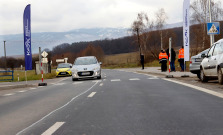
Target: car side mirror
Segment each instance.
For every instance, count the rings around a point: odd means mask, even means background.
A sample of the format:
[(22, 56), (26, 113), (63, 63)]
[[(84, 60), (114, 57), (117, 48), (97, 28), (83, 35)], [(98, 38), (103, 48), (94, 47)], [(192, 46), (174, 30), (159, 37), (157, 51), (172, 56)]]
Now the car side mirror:
[(204, 58), (208, 56), (206, 54), (202, 54), (201, 57)]
[(72, 68), (72, 66), (69, 67)]

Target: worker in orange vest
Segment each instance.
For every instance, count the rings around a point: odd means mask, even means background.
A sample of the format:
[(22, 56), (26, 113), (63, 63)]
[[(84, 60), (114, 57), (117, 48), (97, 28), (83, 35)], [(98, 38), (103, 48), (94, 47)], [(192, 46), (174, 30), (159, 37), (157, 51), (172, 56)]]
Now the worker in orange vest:
[(179, 51), (178, 60), (180, 64), (181, 70), (182, 71), (184, 71), (184, 46), (182, 46), (182, 47)]
[(166, 72), (167, 70), (167, 61), (168, 57), (165, 51), (166, 50), (161, 50), (160, 54), (159, 55), (159, 63), (161, 63), (161, 70), (162, 72)]

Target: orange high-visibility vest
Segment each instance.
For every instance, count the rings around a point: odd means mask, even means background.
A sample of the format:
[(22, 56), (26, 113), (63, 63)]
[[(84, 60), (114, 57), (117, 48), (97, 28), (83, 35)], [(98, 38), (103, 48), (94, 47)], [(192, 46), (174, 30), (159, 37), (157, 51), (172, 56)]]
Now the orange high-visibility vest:
[(178, 59), (184, 59), (184, 49), (182, 47), (179, 51)]
[(166, 53), (164, 52), (165, 53), (160, 52), (159, 56), (159, 60), (164, 59), (168, 59), (168, 57)]

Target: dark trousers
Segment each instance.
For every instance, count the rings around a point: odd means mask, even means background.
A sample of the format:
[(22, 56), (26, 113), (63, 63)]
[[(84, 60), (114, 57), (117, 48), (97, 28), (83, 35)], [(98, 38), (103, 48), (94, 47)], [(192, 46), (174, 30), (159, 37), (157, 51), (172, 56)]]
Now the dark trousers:
[(184, 59), (179, 59), (181, 70), (182, 71), (184, 71)]
[(167, 71), (167, 61), (165, 60), (163, 60), (159, 63), (161, 63), (161, 71)]
[(175, 71), (175, 61), (171, 61), (170, 63), (171, 71)]

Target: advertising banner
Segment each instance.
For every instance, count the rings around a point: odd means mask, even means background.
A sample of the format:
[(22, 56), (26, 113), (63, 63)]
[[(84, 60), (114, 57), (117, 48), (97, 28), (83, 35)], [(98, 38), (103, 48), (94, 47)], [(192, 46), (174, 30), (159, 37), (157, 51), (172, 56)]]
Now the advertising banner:
[(25, 64), (25, 70), (32, 70), (32, 59), (31, 44), (31, 18), (30, 20), (31, 16), (30, 9), (30, 5), (31, 4), (27, 5), (24, 11), (23, 17), (23, 21), (24, 37), (24, 48)]
[(188, 61), (190, 60), (189, 56), (190, 40), (190, 16), (189, 12), (190, 8), (190, 0), (184, 0), (183, 9), (183, 33), (184, 49), (184, 61)]

